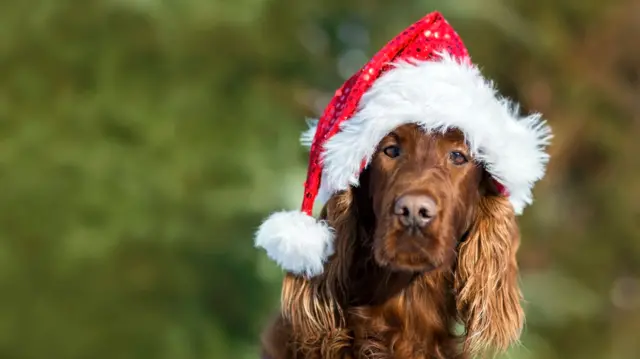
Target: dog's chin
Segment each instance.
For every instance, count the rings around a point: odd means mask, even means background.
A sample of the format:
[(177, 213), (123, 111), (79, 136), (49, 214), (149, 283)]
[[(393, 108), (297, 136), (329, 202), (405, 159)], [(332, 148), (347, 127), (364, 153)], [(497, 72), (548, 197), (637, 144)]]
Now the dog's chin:
[(440, 248), (439, 241), (434, 237), (428, 234), (410, 234), (401, 232), (395, 235), (387, 236), (380, 238), (375, 247), (374, 258), (378, 265), (385, 267), (393, 271), (412, 272), (417, 272), (422, 273), (432, 271), (444, 265), (445, 260), (444, 251)]
[(424, 258), (414, 258), (400, 254), (393, 260), (388, 262), (387, 263), (386, 267), (395, 272), (403, 272), (422, 273), (426, 273), (434, 270), (440, 267), (440, 265), (430, 262)]

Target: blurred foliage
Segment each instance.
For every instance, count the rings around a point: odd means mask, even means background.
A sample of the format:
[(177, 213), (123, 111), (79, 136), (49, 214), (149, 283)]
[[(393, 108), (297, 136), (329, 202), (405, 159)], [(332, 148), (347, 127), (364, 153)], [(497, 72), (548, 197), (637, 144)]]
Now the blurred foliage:
[(465, 40), (473, 57), (507, 94), (521, 101), (525, 110), (543, 111), (555, 131), (549, 175), (536, 189), (536, 203), (522, 216), (523, 243), (520, 254), (528, 320), (522, 346), (510, 351), (509, 358), (546, 359), (586, 358), (631, 359), (640, 354), (640, 190), (639, 177), (640, 95), (640, 2), (629, 0), (596, 1), (452, 0), (363, 1), (228, 0), (6, 0), (0, 4), (0, 241), (0, 359), (74, 358), (256, 358), (257, 338), (265, 319), (278, 307), (280, 271), (252, 246), (252, 234), (261, 219), (272, 209), (298, 207), (307, 156), (296, 140), (306, 117), (316, 116), (342, 81), (397, 32), (431, 10), (441, 10)]

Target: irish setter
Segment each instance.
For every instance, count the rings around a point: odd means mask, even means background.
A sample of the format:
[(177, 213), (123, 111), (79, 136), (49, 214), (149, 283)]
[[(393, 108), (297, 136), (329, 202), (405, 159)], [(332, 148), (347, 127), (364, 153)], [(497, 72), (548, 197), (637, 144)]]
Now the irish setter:
[(262, 336), (262, 356), (269, 359), (386, 359), (467, 358), (474, 354), (501, 351), (518, 340), (523, 322), (517, 275), (516, 253), (519, 243), (519, 233), (513, 209), (507, 198), (500, 196), (488, 174), (471, 156), (461, 132), (451, 130), (445, 133), (427, 133), (415, 125), (402, 125), (382, 140), (370, 164), (360, 177), (360, 186), (335, 195), (326, 203), (321, 215), (336, 231), (336, 251), (327, 264), (323, 275), (310, 279), (288, 273), (283, 282), (280, 312)]

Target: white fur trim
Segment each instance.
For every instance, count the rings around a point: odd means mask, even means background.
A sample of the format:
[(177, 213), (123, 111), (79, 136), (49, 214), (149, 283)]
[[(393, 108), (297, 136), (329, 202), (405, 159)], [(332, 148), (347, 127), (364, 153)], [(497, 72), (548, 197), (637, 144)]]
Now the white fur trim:
[(318, 119), (306, 119), (307, 125), (308, 125), (308, 129), (301, 134), (300, 139), (301, 144), (305, 147), (311, 147), (315, 135), (318, 122)]
[(268, 256), (276, 262), (284, 269), (295, 274), (312, 277), (323, 272), (325, 262), (333, 253), (333, 231), (325, 221), (319, 221), (303, 212), (292, 211), (288, 212), (275, 212), (263, 222), (256, 233), (255, 246), (265, 249)]
[(319, 190), (317, 195), (315, 201), (321, 205), (324, 205), (331, 197), (334, 194), (329, 187), (327, 181), (323, 181), (321, 177), (321, 181)]
[[(340, 131), (326, 142), (322, 156), (324, 166), (322, 179), (325, 184), (325, 192), (334, 193), (358, 184), (359, 169), (363, 159), (369, 162), (380, 140), (395, 128), (408, 123), (415, 123), (430, 131), (445, 131), (450, 128), (456, 128), (462, 131), (476, 159), (484, 164), (489, 173), (506, 187), (510, 194), (510, 200), (517, 214), (521, 214), (524, 208), (533, 201), (531, 191), (534, 184), (544, 176), (549, 155), (544, 151), (552, 137), (551, 130), (538, 113), (522, 117), (518, 113), (518, 107), (507, 99), (499, 97), (493, 83), (485, 79), (475, 65), (461, 63), (447, 54), (443, 54), (440, 61), (421, 61), (401, 62), (394, 64), (395, 68), (382, 75), (363, 96), (356, 114), (341, 124)], [(315, 127), (306, 131), (306, 138), (313, 138)]]

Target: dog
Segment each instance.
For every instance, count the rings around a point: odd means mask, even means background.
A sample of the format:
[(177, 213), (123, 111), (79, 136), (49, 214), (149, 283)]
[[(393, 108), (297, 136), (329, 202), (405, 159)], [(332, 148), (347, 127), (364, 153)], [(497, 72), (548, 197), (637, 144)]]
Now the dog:
[(288, 272), (283, 281), (280, 311), (262, 334), (262, 357), (266, 359), (299, 359), (306, 358), (329, 359), (422, 359), (467, 358), (480, 353), (501, 352), (518, 341), (524, 321), (516, 257), (520, 238), (514, 210), (508, 199), (502, 195), (484, 166), (474, 159), (463, 133), (455, 129), (429, 131), (415, 124), (405, 124), (396, 128), (381, 140), (369, 164), (360, 176), (360, 183), (333, 195), (322, 209), (321, 218), (335, 230), (335, 251), (326, 264), (321, 275), (311, 278)]

